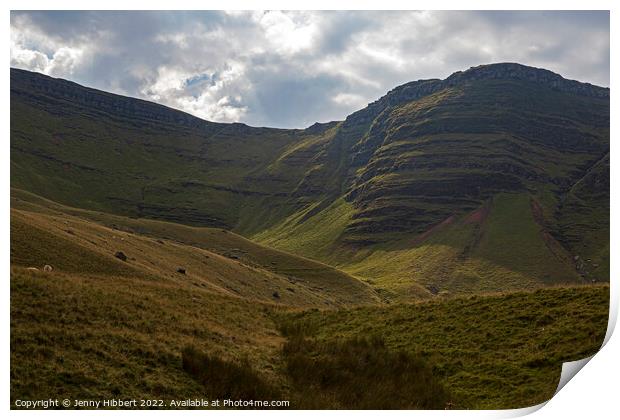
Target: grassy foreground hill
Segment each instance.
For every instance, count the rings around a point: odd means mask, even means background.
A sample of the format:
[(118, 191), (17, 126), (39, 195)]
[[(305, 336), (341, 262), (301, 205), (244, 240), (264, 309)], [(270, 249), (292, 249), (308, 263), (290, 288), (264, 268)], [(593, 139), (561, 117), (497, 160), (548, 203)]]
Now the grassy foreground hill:
[(609, 289), (606, 285), (585, 287), (540, 289), (536, 291), (452, 298), (414, 304), (398, 304), (381, 307), (364, 307), (335, 311), (322, 311), (316, 310), (282, 315), (277, 318), (281, 329), (289, 340), (303, 339), (310, 343), (329, 343), (335, 339), (343, 341), (357, 337), (380, 337), (389, 349), (418, 355), (433, 367), (433, 374), (441, 379), (448, 392), (454, 408), (496, 409), (519, 408), (538, 404), (551, 398), (557, 387), (563, 361), (580, 359), (596, 353), (604, 338), (608, 317)]
[(545, 70), (507, 63), (472, 68), (441, 80), (423, 80), (402, 85), (342, 121), (314, 125), (302, 130), (284, 130), (208, 122), (156, 104), (107, 93), (22, 70), (11, 69), (11, 399), (83, 398), (161, 399), (169, 409), (173, 401), (195, 398), (290, 400), (290, 408), (514, 408), (537, 404), (551, 397), (557, 385), (562, 362), (593, 355), (603, 342), (609, 309), (609, 115), (609, 90), (567, 79)]
[(548, 285), (609, 281), (609, 89), (569, 80), (546, 70), (505, 63), (475, 67), (442, 80), (424, 80), (404, 84), (340, 122), (314, 125), (303, 130), (285, 130), (213, 123), (155, 104), (82, 87), (74, 83), (16, 69), (11, 70), (11, 186), (75, 207), (120, 215), (230, 230), (265, 245), (327, 263), (377, 286), (387, 298), (429, 297), (434, 294), (525, 289)]
[[(12, 196), (11, 238), (11, 399), (43, 399), (57, 395), (74, 399), (149, 398), (171, 401), (188, 398), (271, 398), (289, 400), (292, 408), (512, 408), (535, 404), (551, 397), (559, 379), (561, 363), (594, 354), (602, 342), (607, 324), (609, 289), (602, 285), (465, 297), (441, 297), (413, 304), (382, 304), (370, 287), (327, 266), (254, 244), (222, 229), (195, 228), (157, 221), (134, 219), (64, 206), (15, 189)], [(125, 262), (113, 256), (120, 249), (128, 257)], [(42, 264), (53, 264), (53, 272), (41, 271)], [(215, 386), (203, 377), (220, 377)], [(185, 274), (176, 272), (177, 266), (187, 269)]]

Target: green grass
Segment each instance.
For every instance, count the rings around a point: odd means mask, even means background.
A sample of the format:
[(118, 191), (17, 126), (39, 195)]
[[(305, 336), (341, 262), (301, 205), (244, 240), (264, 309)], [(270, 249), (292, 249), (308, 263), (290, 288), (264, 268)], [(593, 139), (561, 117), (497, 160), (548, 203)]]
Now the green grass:
[[(587, 179), (604, 179), (610, 167), (596, 163), (609, 151), (609, 100), (557, 91), (538, 84), (508, 79), (470, 81), (401, 102), (402, 87), (341, 122), (317, 129), (283, 130), (208, 123), (173, 110), (72, 85), (27, 72), (12, 70), (11, 93), (11, 186), (75, 207), (141, 219), (160, 220), (204, 228), (226, 229), (282, 251), (319, 260), (365, 280), (388, 296), (424, 297), (429, 283), (451, 293), (523, 289), (548, 284), (609, 279), (608, 188), (597, 188), (594, 197)], [(416, 238), (452, 216), (458, 221), (491, 200), (495, 207), (481, 237), (476, 227), (459, 224), (437, 231), (421, 243)], [(530, 198), (538, 201), (545, 221), (533, 223), (526, 203)], [(579, 254), (587, 266), (577, 274), (573, 258)], [(277, 273), (299, 277), (288, 268)], [(201, 248), (205, 241), (192, 239)], [(518, 197), (512, 205), (506, 197)], [(350, 276), (334, 276), (339, 282)], [(109, 106), (111, 100), (124, 106)]]
[[(189, 398), (215, 394), (224, 397), (291, 399), (292, 408), (511, 408), (534, 405), (552, 397), (563, 362), (593, 355), (604, 338), (610, 291), (604, 286), (548, 288), (609, 280), (609, 100), (564, 92), (527, 82), (501, 79), (468, 81), (403, 102), (417, 88), (405, 85), (339, 123), (302, 130), (282, 130), (205, 122), (171, 109), (12, 69), (11, 84), (11, 399), (45, 399), (55, 396), (88, 399), (127, 398)], [(119, 250), (129, 257), (124, 262), (114, 256)], [(55, 267), (51, 273), (39, 270), (47, 263)]]
[(503, 194), (494, 197), (491, 212), (486, 224), (478, 246), (472, 253), (472, 258), (478, 258), (490, 261), (514, 272), (521, 272), (534, 278), (551, 283), (565, 283), (577, 281), (576, 271), (572, 268), (569, 254), (549, 235), (545, 235), (545, 226), (535, 219), (532, 208), (534, 205), (532, 196)]
[[(169, 282), (116, 276), (33, 272), (13, 267), (11, 274), (11, 398), (37, 399), (52, 395), (89, 399), (120, 398), (199, 398), (214, 390), (260, 396), (267, 390), (279, 398), (291, 400), (291, 408), (441, 408), (448, 403), (453, 408), (516, 408), (538, 403), (551, 397), (558, 380), (561, 362), (589, 356), (598, 349), (604, 336), (607, 318), (609, 289), (601, 286), (449, 299), (410, 305), (401, 304), (332, 311), (295, 312)], [(217, 387), (203, 379), (217, 371)]]
[(183, 369), (198, 380), (203, 386), (209, 398), (216, 399), (249, 400), (257, 401), (282, 400), (282, 394), (274, 388), (255, 372), (247, 360), (237, 363), (224, 360), (211, 356), (198, 350), (194, 347), (187, 347), (182, 350), (182, 363)]
[(558, 384), (562, 362), (580, 359), (592, 355), (599, 349), (605, 335), (608, 316), (609, 287), (593, 287), (544, 289), (532, 292), (462, 298), (454, 298), (417, 304), (397, 304), (384, 307), (373, 307), (334, 311), (310, 311), (299, 313), (280, 313), (277, 320), (281, 330), (294, 337), (302, 336), (312, 344), (309, 348), (327, 346), (334, 340), (353, 340), (380, 337), (390, 351), (418, 355), (433, 369), (433, 373), (445, 387), (455, 408), (502, 409), (524, 407), (537, 404), (551, 398)]
[[(44, 266), (50, 264), (54, 269), (74, 273), (84, 273), (123, 276), (131, 276), (144, 277), (145, 274), (127, 265), (118, 263), (111, 255), (107, 257), (99, 253), (78, 245), (71, 241), (70, 237), (63, 237), (29, 224), (27, 219), (13, 213), (11, 220), (11, 264), (24, 267), (33, 267), (42, 270)], [(73, 231), (67, 228), (68, 233)]]
[(11, 271), (11, 399), (44, 399), (52, 396), (87, 399), (134, 398), (195, 398), (204, 396), (203, 387), (182, 369), (181, 351), (190, 345), (224, 356), (229, 360), (247, 360), (265, 377), (276, 376), (275, 366), (279, 364), (279, 347), (282, 340), (262, 305), (207, 292), (187, 285), (128, 277), (66, 274), (61, 272), (35, 273), (16, 268)]
[[(429, 285), (441, 293), (456, 294), (478, 292), (495, 292), (506, 290), (532, 289), (547, 285), (583, 283), (574, 268), (571, 255), (549, 235), (546, 226), (535, 219), (532, 208), (534, 198), (528, 194), (515, 194), (501, 193), (471, 213), (457, 217), (453, 216), (422, 234), (367, 248), (356, 247), (334, 252), (324, 258), (343, 270), (382, 290), (385, 297), (400, 300), (430, 296)], [(303, 241), (304, 236), (293, 236), (290, 241)], [(472, 217), (481, 213), (480, 220)]]
[(610, 242), (609, 230), (610, 204), (609, 198), (610, 184), (609, 173), (610, 157), (608, 153), (594, 165), (585, 176), (576, 182), (566, 194), (558, 213), (556, 231), (563, 242), (579, 260), (575, 262), (586, 279), (598, 281), (608, 281), (610, 274), (609, 266), (610, 262), (609, 246)]
[(314, 213), (315, 208), (319, 207), (321, 203), (316, 203), (284, 220), (281, 224), (252, 237), (255, 241), (300, 255), (305, 255), (330, 262), (330, 254), (334, 251), (334, 247), (349, 221), (353, 210), (350, 204), (340, 199), (321, 211)]
[[(217, 388), (221, 392), (289, 399), (293, 408), (513, 408), (534, 404), (552, 396), (562, 362), (591, 355), (599, 347), (606, 330), (608, 287), (557, 288), (500, 295), (448, 298), (442, 290), (436, 298), (416, 304), (381, 304), (370, 287), (327, 266), (255, 244), (231, 232), (123, 217), (67, 207), (15, 190), (11, 222), (11, 398), (38, 399), (60, 394), (82, 399), (127, 398), (157, 398), (170, 399), (202, 397)], [(458, 237), (451, 229), (458, 229), (466, 246), (476, 225), (461, 220), (441, 227), (417, 246), (429, 255), (444, 242)], [(493, 206), (506, 206), (518, 213), (530, 203), (523, 197), (505, 196), (505, 203), (493, 203), (485, 226), (493, 228)], [(393, 250), (382, 256), (384, 269), (398, 263), (388, 258), (398, 254)], [(335, 308), (351, 305), (358, 308), (299, 312), (303, 308)], [(383, 290), (383, 297), (405, 299), (406, 294)], [(53, 264), (51, 273), (24, 268)], [(214, 372), (220, 375), (216, 386), (204, 379)], [(124, 262), (112, 256), (120, 248), (129, 258)], [(447, 260), (445, 254), (436, 258), (435, 265)], [(179, 266), (188, 270), (184, 276), (175, 271)]]

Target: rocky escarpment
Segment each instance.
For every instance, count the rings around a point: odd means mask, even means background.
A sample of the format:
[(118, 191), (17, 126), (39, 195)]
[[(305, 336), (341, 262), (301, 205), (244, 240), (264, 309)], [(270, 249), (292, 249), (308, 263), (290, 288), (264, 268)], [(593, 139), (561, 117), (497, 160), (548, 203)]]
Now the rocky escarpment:
[(509, 63), (477, 67), (456, 73), (444, 80), (424, 80), (400, 86), (366, 108), (350, 116), (342, 125), (357, 131), (358, 141), (350, 147), (349, 187), (345, 196), (356, 208), (352, 223), (347, 227), (348, 236), (355, 242), (368, 243), (371, 237), (387, 232), (422, 232), (449, 216), (466, 212), (478, 207), (487, 199), (501, 192), (509, 192), (550, 190), (559, 197), (582, 175), (580, 168), (589, 165), (609, 150), (609, 89), (567, 80), (549, 71)]
[(576, 230), (586, 222), (577, 218), (585, 191), (571, 187), (586, 184), (583, 173), (609, 151), (609, 89), (569, 80), (549, 71), (510, 63), (474, 67), (444, 79), (421, 80), (401, 85), (341, 122), (317, 123), (303, 130), (256, 128), (241, 124), (215, 124), (156, 104), (89, 89), (70, 82), (19, 70), (11, 69), (11, 185), (69, 204), (126, 214), (202, 225), (224, 226), (250, 236), (280, 225), (282, 235), (327, 209), (338, 209), (338, 231), (328, 240), (361, 246), (419, 234), (451, 217), (477, 209), (490, 198), (505, 192), (544, 196), (543, 202), (563, 201), (565, 211), (557, 212), (559, 218), (572, 217), (576, 220), (557, 225), (569, 243), (577, 243), (584, 236)]
[[(23, 70), (11, 68), (11, 95), (24, 97), (32, 101), (39, 102), (42, 106), (51, 105), (60, 99), (66, 102), (67, 106), (76, 107), (81, 107), (83, 111), (90, 112), (104, 113), (124, 119), (132, 119), (136, 121), (154, 121), (198, 129), (207, 133), (214, 132), (225, 127), (225, 124), (212, 123), (182, 112), (155, 103), (114, 94), (94, 89), (87, 89), (75, 83), (66, 80), (53, 78)], [(57, 109), (58, 113), (63, 109)]]
[(558, 74), (545, 69), (536, 68), (514, 63), (499, 63), (488, 65), (482, 65), (470, 68), (469, 70), (456, 72), (446, 79), (443, 83), (445, 87), (455, 86), (469, 81), (480, 80), (509, 80), (529, 82), (539, 84), (546, 88), (555, 90), (561, 92), (597, 98), (609, 98), (610, 92), (609, 88), (605, 88), (586, 83), (566, 79)]
[(368, 105), (368, 107), (349, 116), (347, 120), (360, 122), (364, 121), (369, 122), (387, 108), (413, 101), (437, 92), (443, 89), (460, 85), (467, 82), (486, 80), (509, 80), (535, 83), (546, 89), (552, 89), (559, 92), (570, 93), (589, 97), (604, 98), (609, 98), (610, 92), (609, 88), (605, 88), (564, 78), (560, 75), (545, 69), (536, 68), (514, 63), (496, 63), (498, 64), (482, 65), (473, 67), (465, 71), (457, 71), (444, 80), (438, 79), (432, 79), (415, 81), (404, 84), (393, 89), (376, 101)]
[[(558, 74), (545, 69), (536, 68), (514, 63), (498, 63), (473, 67), (465, 71), (457, 71), (444, 80), (438, 79), (418, 80), (396, 87), (375, 102), (370, 103), (367, 107), (348, 116), (343, 125), (347, 127), (364, 127), (368, 129), (375, 119), (382, 113), (390, 108), (415, 101), (445, 89), (476, 81), (493, 80), (516, 81), (537, 84), (543, 89), (549, 89), (560, 92), (595, 98), (609, 99), (610, 92), (609, 88), (605, 88), (564, 78)], [(362, 165), (366, 162), (363, 156), (354, 156), (354, 164)]]

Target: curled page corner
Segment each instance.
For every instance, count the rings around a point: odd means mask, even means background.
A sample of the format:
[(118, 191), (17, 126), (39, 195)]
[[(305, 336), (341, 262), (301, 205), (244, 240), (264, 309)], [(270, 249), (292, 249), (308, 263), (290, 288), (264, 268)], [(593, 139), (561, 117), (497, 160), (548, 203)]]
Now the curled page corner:
[(563, 363), (561, 374), (558, 385), (554, 393), (552, 398), (536, 405), (515, 409), (507, 410), (500, 414), (499, 418), (511, 418), (522, 417), (533, 413), (541, 409), (581, 370), (595, 355), (582, 359)]
[(593, 355), (583, 359), (567, 362), (562, 363), (562, 369), (560, 379), (558, 385), (554, 394), (554, 397), (579, 371), (595, 356)]
[(566, 362), (562, 363), (562, 369), (560, 379), (557, 387), (554, 396), (588, 363), (608, 342), (614, 332), (618, 315), (618, 291), (613, 286), (610, 290), (610, 297), (609, 316), (606, 334), (602, 344), (598, 351), (592, 355), (586, 358), (574, 361)]
[(523, 417), (531, 414), (539, 410), (547, 404), (549, 400), (543, 402), (536, 405), (531, 406), (522, 408), (512, 409), (500, 411), (501, 414), (497, 418), (514, 418)]

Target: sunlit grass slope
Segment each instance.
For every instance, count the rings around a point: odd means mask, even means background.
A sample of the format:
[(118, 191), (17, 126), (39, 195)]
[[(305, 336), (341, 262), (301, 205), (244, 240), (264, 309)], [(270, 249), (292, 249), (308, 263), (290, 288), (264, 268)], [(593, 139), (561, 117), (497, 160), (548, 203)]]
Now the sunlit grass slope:
[(324, 260), (364, 280), (382, 290), (387, 297), (398, 299), (427, 296), (431, 294), (485, 292), (521, 289), (531, 289), (547, 285), (583, 282), (576, 271), (571, 256), (550, 234), (537, 210), (537, 201), (529, 194), (504, 194), (497, 195), (472, 212), (461, 216), (451, 216), (422, 234), (367, 248), (351, 247), (327, 248), (317, 245), (326, 241), (321, 236), (343, 231), (349, 213), (345, 202), (329, 208), (289, 229), (296, 234), (288, 235), (287, 224), (254, 238), (277, 247)]
[[(159, 221), (132, 219), (62, 206), (26, 193), (15, 191), (11, 221), (11, 258), (14, 265), (40, 267), (49, 263), (58, 270), (74, 273), (122, 275), (161, 279), (222, 294), (288, 305), (344, 305), (378, 302), (378, 297), (372, 288), (354, 278), (327, 265), (255, 244), (233, 233), (220, 229), (196, 228)], [(126, 255), (127, 261), (122, 261), (114, 256), (119, 251)], [(178, 273), (179, 268), (185, 270), (184, 274)]]
[(500, 409), (525, 407), (540, 403), (551, 398), (558, 384), (562, 362), (580, 359), (594, 354), (600, 347), (606, 332), (608, 314), (609, 290), (607, 286), (587, 286), (571, 288), (551, 288), (528, 292), (443, 299), (417, 304), (400, 304), (335, 311), (312, 311), (300, 313), (280, 313), (279, 326), (288, 338), (300, 337), (319, 344), (337, 338), (343, 340), (364, 337), (377, 337), (383, 340), (389, 349), (419, 355), (433, 367), (433, 372), (440, 378), (450, 394), (454, 408)]

